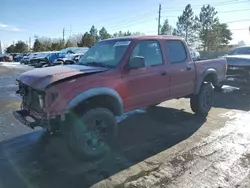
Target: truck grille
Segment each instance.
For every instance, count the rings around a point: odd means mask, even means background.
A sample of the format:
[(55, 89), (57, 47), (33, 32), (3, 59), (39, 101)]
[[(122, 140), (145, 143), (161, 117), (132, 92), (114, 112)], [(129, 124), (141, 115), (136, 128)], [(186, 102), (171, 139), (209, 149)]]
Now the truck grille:
[(39, 95), (42, 95), (43, 100), (43, 102), (45, 97), (44, 93), (37, 91), (26, 85), (20, 83), (19, 86), (19, 92), (23, 99), (23, 104), (28, 110), (30, 109), (36, 112), (41, 112), (43, 111), (40, 105), (39, 99)]

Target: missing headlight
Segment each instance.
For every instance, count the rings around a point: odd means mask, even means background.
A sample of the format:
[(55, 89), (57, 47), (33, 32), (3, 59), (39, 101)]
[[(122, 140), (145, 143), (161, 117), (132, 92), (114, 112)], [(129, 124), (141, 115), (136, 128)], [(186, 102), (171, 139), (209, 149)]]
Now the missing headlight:
[(44, 96), (40, 94), (38, 95), (40, 108), (43, 109), (44, 107)]

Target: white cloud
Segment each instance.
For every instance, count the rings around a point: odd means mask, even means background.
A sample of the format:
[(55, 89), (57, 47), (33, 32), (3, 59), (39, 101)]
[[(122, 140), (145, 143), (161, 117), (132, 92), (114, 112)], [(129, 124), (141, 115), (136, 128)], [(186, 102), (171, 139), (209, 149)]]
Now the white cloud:
[(8, 25), (0, 23), (0, 28), (4, 28), (8, 27)]
[(0, 30), (13, 31), (18, 32), (23, 30), (17, 27), (12, 25), (8, 25), (6, 24), (0, 23)]

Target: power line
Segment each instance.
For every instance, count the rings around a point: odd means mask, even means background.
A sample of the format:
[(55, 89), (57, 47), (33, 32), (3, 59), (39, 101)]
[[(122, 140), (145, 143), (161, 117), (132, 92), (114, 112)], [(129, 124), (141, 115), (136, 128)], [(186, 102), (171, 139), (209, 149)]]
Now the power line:
[(239, 29), (235, 28), (237, 29), (229, 29), (234, 31), (235, 30), (249, 30), (249, 28), (237, 28)]
[(250, 21), (250, 19), (243, 19), (241, 20), (237, 20), (226, 22), (222, 22), (225, 23), (231, 23), (244, 22)]
[[(211, 6), (224, 6), (228, 5), (237, 4), (248, 2), (249, 2), (248, 0), (245, 0), (241, 1), (230, 1), (222, 3), (215, 4), (211, 4)], [(180, 11), (183, 9), (174, 9), (164, 8), (161, 10), (168, 10), (168, 12), (173, 12)], [(200, 7), (204, 5), (205, 4), (200, 4), (198, 5), (191, 5), (192, 9), (194, 7)]]
[[(150, 11), (152, 12), (149, 12), (137, 15), (137, 16), (127, 19), (115, 22), (110, 25), (112, 25), (118, 23), (122, 23), (135, 20), (145, 18), (145, 16), (148, 16), (153, 15), (158, 13), (154, 11)], [(230, 1), (225, 1), (215, 2), (217, 3), (213, 5), (215, 6), (215, 5), (219, 6), (222, 5), (220, 6), (227, 4), (235, 4), (239, 3), (248, 2), (247, 0), (242, 1), (234, 0), (228, 0)], [(166, 9), (169, 11), (179, 11), (183, 9), (174, 9), (164, 8), (161, 10)], [(111, 20), (116, 19), (120, 17), (115, 16), (117, 17), (109, 18), (107, 19)], [(195, 5), (191, 7), (198, 6), (202, 6), (205, 4), (199, 4), (201, 5)], [(184, 6), (178, 6), (181, 8)], [(107, 23), (108, 23), (106, 19), (105, 21)]]
[(125, 25), (117, 27), (106, 27), (110, 30), (118, 30), (123, 28), (127, 28), (132, 26), (141, 24), (149, 22), (152, 22), (154, 20), (152, 19), (150, 20), (144, 21), (131, 24), (127, 25)]
[[(210, 3), (206, 3), (212, 5), (215, 3), (215, 4), (226, 3), (238, 2), (240, 0), (233, 0), (219, 1), (215, 0), (217, 1), (213, 1), (211, 2), (210, 0)], [(200, 4), (194, 4), (192, 5), (193, 4), (189, 2), (189, 3), (186, 4), (190, 4), (193, 6), (201, 6), (199, 5), (203, 6)], [(182, 4), (178, 6), (174, 6), (173, 8), (178, 8), (184, 6), (185, 4)], [(163, 5), (164, 7), (164, 4)]]
[(150, 13), (149, 13), (141, 15), (136, 16), (125, 20), (115, 22), (111, 24), (111, 26), (114, 25), (123, 23), (130, 22), (138, 20), (144, 19), (149, 16), (155, 15), (158, 13), (156, 12), (152, 12)]
[[(152, 20), (150, 20), (139, 22), (137, 21), (140, 20), (145, 19), (145, 18), (155, 14), (157, 13), (153, 11), (152, 12), (148, 12), (143, 14), (138, 15), (129, 19), (124, 20), (116, 22), (115, 21), (112, 25), (111, 23), (111, 28), (109, 25), (105, 25), (106, 28), (114, 30), (115, 29), (121, 29), (130, 27), (136, 25), (149, 22)], [(245, 0), (243, 1), (231, 0), (229, 1), (225, 1), (217, 2), (212, 6), (223, 6), (231, 4), (236, 4), (245, 2), (249, 2)], [(218, 13), (227, 13), (234, 12), (245, 11), (250, 10), (250, 9), (240, 9), (242, 10), (238, 10), (222, 11)], [(168, 12), (178, 11), (180, 10), (168, 9)], [(171, 16), (167, 16), (167, 18), (176, 18), (179, 16), (173, 16), (169, 15)], [(158, 31), (159, 29), (159, 21), (160, 19), (158, 17)], [(230, 22), (225, 22), (228, 23), (239, 22), (237, 21), (234, 21)], [(196, 6), (203, 6), (201, 5), (193, 5)], [(132, 22), (137, 22), (132, 24), (131, 24)], [(80, 33), (78, 32), (72, 32), (75, 33)], [(125, 25), (128, 23), (130, 25)], [(249, 20), (245, 20), (243, 21), (247, 21)], [(159, 14), (160, 10), (158, 13)], [(64, 32), (66, 31), (65, 29)], [(166, 9), (165, 7), (164, 9)], [(117, 18), (116, 16), (115, 18)], [(81, 30), (80, 32), (82, 32)], [(116, 23), (118, 24), (115, 24)], [(121, 25), (122, 24), (124, 25)]]
[[(236, 10), (222, 11), (218, 12), (218, 14), (222, 14), (227, 13), (237, 12), (250, 11), (250, 9), (238, 9), (240, 10)], [(172, 16), (167, 16), (167, 18), (176, 18), (181, 15), (170, 15)]]
[[(122, 27), (121, 24), (125, 24), (129, 23), (129, 25), (124, 27), (129, 27), (135, 25), (136, 25), (139, 23), (136, 21), (144, 19), (147, 17), (157, 14), (157, 12), (152, 11), (142, 14), (138, 15), (129, 19), (124, 20), (120, 21), (114, 22), (111, 24), (105, 24), (104, 28), (105, 27), (111, 29), (118, 29)], [(214, 5), (221, 6), (227, 4), (235, 4), (240, 3), (247, 2), (246, 0), (242, 1), (232, 0), (228, 1), (223, 1), (215, 3)], [(250, 9), (244, 9), (242, 10), (235, 10), (219, 12), (220, 13), (227, 13), (232, 12), (243, 11), (250, 10)], [(180, 11), (180, 9), (176, 10), (170, 9), (168, 9), (168, 12)], [(167, 18), (176, 18), (179, 16), (173, 16), (169, 15), (171, 16), (167, 16)], [(193, 5), (196, 6), (203, 6), (201, 5)], [(130, 24), (130, 23), (134, 23), (135, 24)], [(116, 17), (115, 17), (116, 19), (118, 18)], [(141, 23), (143, 22), (138, 22)], [(76, 33), (78, 32), (73, 32)], [(80, 32), (82, 32), (81, 30)]]
[[(154, 20), (146, 20), (148, 21), (144, 21), (131, 24), (127, 25), (125, 25), (118, 27), (113, 27), (107, 29), (109, 30), (118, 30), (130, 27), (136, 25), (143, 24), (148, 22), (152, 22)], [(225, 23), (232, 23), (239, 22), (250, 21), (250, 19), (245, 19), (243, 20), (236, 20), (228, 22), (222, 22)], [(78, 32), (73, 32), (73, 34), (80, 33)]]
[[(123, 26), (118, 25), (114, 27), (105, 27), (109, 30), (117, 30), (130, 27), (136, 25), (138, 25), (143, 24), (148, 22), (152, 22), (154, 20), (146, 20), (148, 21), (143, 21), (130, 24), (126, 25), (128, 24), (122, 25)], [(243, 19), (241, 20), (236, 20), (225, 22), (222, 23), (232, 23), (241, 22), (250, 21), (250, 19)], [(76, 33), (80, 33), (78, 32), (73, 32), (74, 34)], [(237, 11), (239, 10), (234, 10)]]
[[(108, 30), (113, 29), (120, 29), (130, 27), (136, 25), (145, 23), (150, 22), (153, 20), (148, 20), (146, 21), (145, 21), (137, 23), (132, 24), (125, 26), (127, 25), (124, 26), (112, 28), (113, 27), (107, 29), (110, 29)], [(250, 19), (244, 19), (242, 20), (237, 20), (226, 22), (222, 22), (225, 23), (230, 23), (241, 22), (250, 21)]]
[(226, 11), (222, 11), (218, 12), (218, 14), (222, 13), (226, 13), (237, 12), (245, 11), (249, 11), (250, 9), (243, 9), (239, 10), (234, 10)]
[[(151, 16), (157, 14), (157, 12), (152, 11), (150, 12), (149, 12), (142, 14), (136, 16), (131, 18), (119, 21), (114, 22), (109, 25), (107, 21), (105, 19), (106, 24), (105, 27), (109, 26), (110, 27), (116, 27), (120, 25), (121, 24), (127, 23), (134, 22), (138, 20), (145, 19), (145, 17)], [(229, 5), (227, 4), (235, 4), (239, 3), (248, 2), (247, 0), (241, 1), (233, 0), (229, 0), (231, 1), (223, 1), (215, 3), (214, 5), (219, 6), (224, 6), (225, 4)], [(180, 11), (183, 9), (175, 9), (164, 8), (161, 10), (165, 9), (165, 10), (167, 9), (168, 11), (169, 12)], [(195, 5), (191, 7), (198, 6), (202, 6), (205, 4), (199, 4), (201, 5)], [(170, 17), (174, 18), (176, 16), (167, 16)], [(116, 19), (119, 17), (113, 17)], [(228, 12), (230, 11), (225, 11), (225, 13)], [(218, 12), (221, 13), (223, 12)]]
[[(129, 24), (128, 27), (131, 26), (136, 25), (139, 23), (150, 22), (147, 20), (148, 21), (137, 22), (140, 20), (148, 18), (146, 17), (148, 16), (144, 17), (146, 16), (142, 17), (142, 16), (140, 17), (135, 17), (135, 18), (131, 20), (127, 20), (125, 22), (125, 20), (120, 22), (116, 22), (118, 23), (116, 24), (107, 25), (107, 23), (104, 27), (106, 28), (115, 29), (123, 27), (127, 27), (126, 25)], [(146, 15), (150, 16), (154, 14), (156, 15), (158, 13), (156, 12), (149, 14)], [(73, 31), (75, 32), (71, 32), (74, 33), (78, 33), (83, 31)], [(69, 30), (65, 30), (65, 31), (70, 32)], [(131, 24), (132, 23), (134, 24)]]
[[(122, 17), (120, 16), (119, 16), (108, 18), (105, 20), (99, 20), (99, 22), (104, 23), (104, 21), (107, 26), (107, 23), (111, 23), (111, 25), (122, 23), (131, 21), (139, 19), (142, 19), (146, 17), (144, 16), (149, 16), (154, 14), (158, 14), (157, 13), (156, 11), (151, 11), (149, 12), (145, 12), (147, 13), (140, 14), (136, 16), (132, 17), (128, 19), (122, 20), (118, 20), (118, 18)], [(91, 24), (95, 25), (94, 23), (89, 23), (87, 24)], [(112, 20), (111, 22), (106, 20)], [(114, 22), (112, 21), (117, 20)]]

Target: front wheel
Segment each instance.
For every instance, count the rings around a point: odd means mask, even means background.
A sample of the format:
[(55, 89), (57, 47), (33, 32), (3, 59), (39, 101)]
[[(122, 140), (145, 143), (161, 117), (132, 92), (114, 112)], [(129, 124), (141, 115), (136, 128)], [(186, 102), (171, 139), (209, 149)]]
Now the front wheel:
[(192, 111), (199, 115), (206, 116), (211, 109), (213, 105), (214, 101), (214, 93), (212, 85), (209, 83), (204, 83), (201, 88), (198, 94), (197, 95), (193, 95), (190, 100), (190, 104)]
[(107, 109), (103, 108), (96, 108), (88, 111), (84, 114), (78, 118), (72, 118), (72, 123), (71, 128), (69, 134), (69, 147), (72, 152), (78, 156), (83, 159), (93, 159), (101, 157), (105, 155), (109, 151), (109, 147), (108, 143), (115, 137), (116, 127), (116, 121), (114, 116), (112, 112)]

